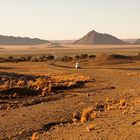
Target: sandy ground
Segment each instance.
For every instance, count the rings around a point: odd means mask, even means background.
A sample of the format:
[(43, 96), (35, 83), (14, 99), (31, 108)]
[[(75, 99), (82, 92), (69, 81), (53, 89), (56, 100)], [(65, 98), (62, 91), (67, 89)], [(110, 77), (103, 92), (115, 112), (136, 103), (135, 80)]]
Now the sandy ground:
[(134, 55), (140, 52), (140, 45), (70, 45), (62, 44), (54, 46), (46, 44), (42, 45), (28, 46), (6, 46), (0, 45), (0, 55), (3, 56), (11, 56), (9, 55), (16, 56), (33, 55), (37, 55), (52, 54), (56, 56), (61, 56), (68, 55), (73, 56), (77, 54), (87, 53), (89, 54), (93, 54), (110, 53), (116, 53), (125, 54)]
[[(108, 140), (139, 140), (140, 138), (140, 69), (140, 61), (136, 61), (132, 63), (128, 63), (96, 66), (94, 65), (92, 60), (88, 60), (85, 62), (81, 62), (82, 68), (77, 70), (72, 68), (75, 62), (65, 63), (58, 63), (51, 65), (45, 62), (3, 63), (0, 64), (0, 72), (11, 72), (27, 74), (35, 74), (50, 75), (56, 73), (69, 73), (81, 75), (88, 77), (89, 76), (95, 79), (91, 82), (86, 82), (79, 88), (65, 89), (61, 90), (56, 94), (49, 97), (26, 97), (23, 99), (17, 99), (11, 100), (12, 104), (18, 105), (22, 105), (20, 106), (3, 109), (0, 109), (0, 139), (8, 139), (25, 140), (30, 139), (35, 132), (39, 140)], [(84, 122), (80, 121), (82, 120), (73, 121), (74, 117), (73, 114), (76, 112), (80, 113), (82, 118), (82, 110), (89, 108), (93, 108), (97, 115), (93, 118), (88, 119)], [(0, 101), (0, 106), (4, 104), (2, 98)], [(125, 101), (125, 106), (121, 105), (121, 101)], [(31, 103), (32, 104), (25, 105), (24, 102)], [(103, 106), (99, 105), (102, 104)]]

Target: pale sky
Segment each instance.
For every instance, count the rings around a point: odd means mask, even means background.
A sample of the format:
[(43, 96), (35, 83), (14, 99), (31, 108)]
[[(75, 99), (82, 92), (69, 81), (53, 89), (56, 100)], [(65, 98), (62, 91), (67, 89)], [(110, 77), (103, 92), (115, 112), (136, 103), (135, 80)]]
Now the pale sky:
[(140, 38), (140, 0), (0, 0), (0, 35), (5, 35), (20, 36), (24, 37), (26, 36), (34, 38), (35, 37), (50, 40), (77, 39), (81, 37), (91, 30), (95, 30), (99, 32), (111, 34), (119, 38)]

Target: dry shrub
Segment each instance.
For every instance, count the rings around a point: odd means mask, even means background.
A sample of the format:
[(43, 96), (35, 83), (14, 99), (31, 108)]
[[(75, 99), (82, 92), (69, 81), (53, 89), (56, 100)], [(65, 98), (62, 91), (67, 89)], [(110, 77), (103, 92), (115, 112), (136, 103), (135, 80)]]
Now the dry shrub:
[(45, 97), (47, 95), (46, 92), (42, 91), (40, 97)]
[(97, 111), (101, 112), (105, 110), (106, 104), (103, 102), (98, 102), (95, 107), (95, 111)]
[(111, 110), (115, 110), (118, 109), (123, 110), (127, 107), (127, 103), (125, 99), (122, 99), (118, 101), (110, 98), (107, 98), (106, 101), (106, 109), (107, 111)]
[(78, 123), (80, 121), (78, 119), (74, 118), (72, 120), (73, 123)]
[(60, 59), (62, 61), (72, 61), (73, 59), (73, 58), (69, 56), (65, 56)]
[(5, 84), (1, 85), (0, 86), (1, 89), (5, 89), (10, 87), (9, 86), (6, 82)]
[(13, 73), (8, 73), (8, 75), (11, 75), (6, 77), (0, 76), (0, 87), (1, 89), (8, 88), (26, 88), (30, 90), (38, 90), (36, 91), (40, 94), (39, 95), (45, 96), (52, 92), (56, 92), (58, 90), (64, 90), (68, 88), (73, 88), (80, 87), (84, 82), (93, 81), (93, 79), (94, 78), (81, 75), (69, 73), (64, 72), (58, 73), (55, 72), (50, 74), (48, 78), (48, 76), (40, 75), (21, 75)]
[(106, 110), (108, 111), (112, 110), (112, 106), (110, 105), (106, 105)]
[(18, 87), (23, 86), (25, 85), (25, 81), (20, 79), (17, 83), (17, 85)]
[(92, 54), (88, 56), (90, 57), (88, 58), (95, 58), (97, 56)]
[(46, 58), (49, 60), (53, 60), (54, 58), (54, 56), (52, 55), (48, 55)]
[(31, 140), (39, 140), (39, 138), (38, 133), (34, 133), (32, 136)]
[(87, 131), (90, 132), (90, 131), (95, 129), (96, 124), (89, 124), (91, 125), (87, 126)]
[(98, 117), (98, 113), (97, 112), (93, 112), (90, 114), (90, 118), (93, 119), (97, 118)]
[(73, 114), (73, 118), (77, 118), (77, 120), (79, 116), (79, 112), (74, 112)]
[(118, 109), (123, 110), (127, 107), (127, 103), (125, 99), (122, 99), (118, 101), (116, 99), (116, 101), (112, 99), (107, 98), (106, 101), (106, 110), (110, 111), (108, 110), (114, 110)]
[(127, 104), (125, 99), (121, 99), (119, 105), (119, 109), (122, 110), (126, 108)]
[(84, 59), (88, 58), (88, 54), (81, 54), (80, 57), (80, 59)]
[(73, 81), (78, 82), (82, 81), (85, 82), (89, 82), (94, 80), (94, 78), (89, 76), (85, 76), (77, 74), (67, 73), (61, 73), (59, 74), (55, 74), (50, 76), (59, 82), (64, 81), (69, 81), (67, 82)]
[(80, 113), (78, 112), (74, 112), (73, 115), (73, 119), (71, 120), (75, 123), (78, 123), (80, 119)]
[(37, 78), (36, 81), (29, 81), (28, 84), (31, 89), (39, 90), (42, 97), (43, 95), (43, 97), (49, 94), (52, 90), (52, 85), (48, 79), (44, 78)]
[(90, 117), (90, 116), (92, 113), (93, 112), (93, 108), (89, 107), (91, 108), (84, 109), (81, 116), (81, 122), (83, 123), (87, 121)]
[(75, 56), (75, 60), (80, 59), (80, 57), (81, 56), (77, 55)]
[(33, 84), (31, 85), (37, 89), (41, 89), (45, 87), (46, 83), (45, 79), (39, 78), (37, 78), (35, 82), (31, 83)]
[(126, 105), (126, 100), (125, 99), (121, 99), (120, 102), (120, 106), (126, 106), (127, 104)]
[(17, 97), (17, 93), (14, 93), (13, 96), (13, 98), (16, 98)]
[(40, 90), (42, 95), (43, 96), (44, 96), (51, 92), (52, 91), (56, 91), (54, 90), (61, 89), (72, 88), (77, 87), (79, 86), (78, 82), (82, 82), (89, 81), (92, 79), (89, 77), (85, 78), (87, 77), (79, 75), (74, 74), (62, 73), (61, 74), (57, 74), (51, 75), (51, 78), (38, 78), (34, 81), (30, 81), (28, 82), (28, 86), (33, 89)]
[(38, 78), (34, 81), (29, 81), (28, 84), (31, 88), (39, 90), (40, 89), (44, 89), (44, 91), (46, 87), (47, 88), (49, 86), (48, 79), (42, 78)]
[(114, 110), (118, 108), (117, 100), (116, 102), (115, 100), (111, 98), (107, 98), (106, 101), (106, 109), (107, 111), (112, 110)]
[(106, 100), (106, 104), (110, 104), (114, 103), (114, 100), (111, 98), (107, 98)]
[(116, 104), (108, 105), (107, 106), (106, 110), (109, 110), (107, 111), (111, 110), (115, 110), (119, 108), (119, 104), (118, 103), (114, 103)]

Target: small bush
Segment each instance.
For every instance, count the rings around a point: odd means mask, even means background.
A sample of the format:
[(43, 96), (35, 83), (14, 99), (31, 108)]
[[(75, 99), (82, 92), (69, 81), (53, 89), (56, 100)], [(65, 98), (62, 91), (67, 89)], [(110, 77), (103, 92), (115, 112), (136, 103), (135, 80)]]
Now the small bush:
[(52, 55), (48, 55), (46, 58), (49, 60), (53, 60), (54, 58), (54, 56)]
[(29, 61), (33, 58), (30, 56), (26, 56), (26, 60)]
[(0, 60), (1, 63), (6, 61), (5, 60), (5, 59), (1, 57)]
[(95, 58), (97, 56), (95, 55), (89, 55), (89, 58)]
[(38, 62), (38, 59), (34, 57), (35, 58), (31, 58), (31, 61), (34, 62)]
[(90, 132), (92, 130), (94, 130), (96, 125), (95, 124), (91, 124), (87, 127), (87, 131)]
[(69, 61), (73, 60), (73, 58), (69, 56), (65, 56), (60, 59), (63, 61)]
[(81, 117), (81, 121), (82, 123), (86, 122), (92, 113), (93, 112), (93, 108), (86, 108), (88, 109), (84, 109), (82, 114)]
[(81, 56), (77, 55), (75, 57), (76, 61), (78, 59), (80, 59), (80, 57)]
[(80, 55), (76, 55), (75, 57), (76, 61), (78, 59), (84, 59), (88, 58), (88, 54), (82, 54)]
[(88, 58), (88, 54), (81, 54), (80, 59), (84, 59)]
[(31, 140), (39, 140), (39, 138), (38, 133), (33, 133)]
[(119, 108), (120, 110), (124, 110), (127, 106), (126, 100), (125, 99), (121, 99), (119, 105), (120, 105)]

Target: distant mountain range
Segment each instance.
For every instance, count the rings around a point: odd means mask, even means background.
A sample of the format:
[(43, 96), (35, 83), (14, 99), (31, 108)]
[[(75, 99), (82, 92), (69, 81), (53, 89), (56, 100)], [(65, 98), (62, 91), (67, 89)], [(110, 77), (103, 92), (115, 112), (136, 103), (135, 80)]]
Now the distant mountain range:
[(24, 37), (20, 37), (6, 36), (0, 35), (0, 45), (36, 45), (49, 43), (49, 41), (36, 38), (35, 38), (31, 39), (33, 38)]
[(116, 37), (106, 33), (99, 33), (94, 30), (90, 31), (90, 32), (80, 39), (75, 41), (73, 40), (51, 40), (51, 41), (39, 39), (39, 38), (20, 37), (6, 36), (0, 35), (0, 45), (36, 45), (49, 43), (54, 44), (52, 43), (67, 44), (75, 44), (92, 45), (130, 45), (128, 44), (140, 45), (140, 39), (125, 39), (123, 40), (119, 39)]

